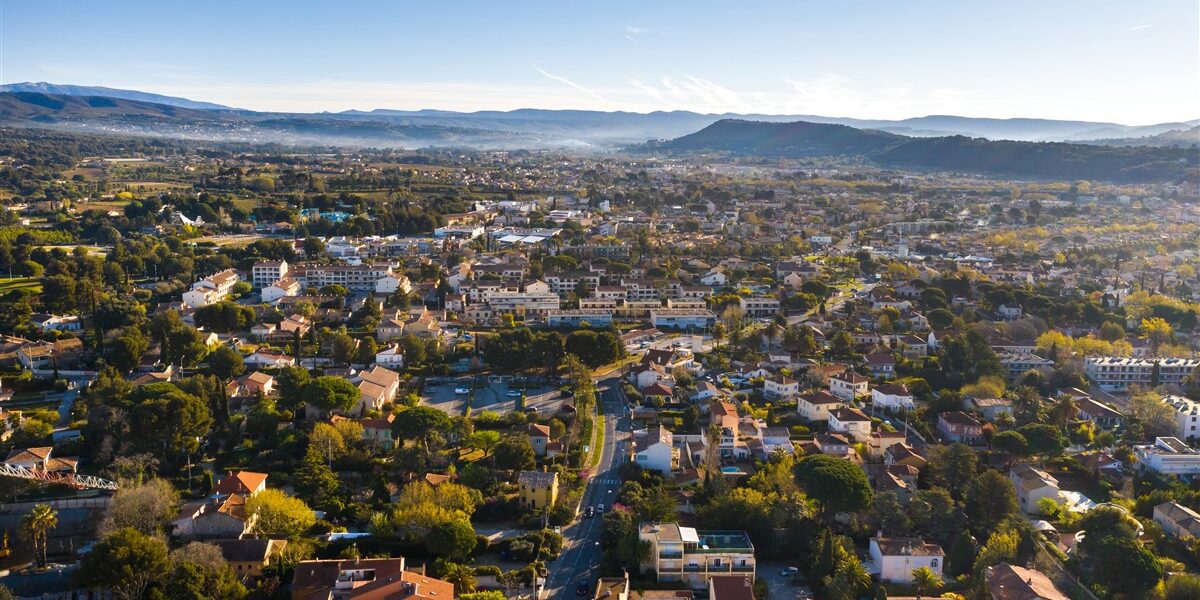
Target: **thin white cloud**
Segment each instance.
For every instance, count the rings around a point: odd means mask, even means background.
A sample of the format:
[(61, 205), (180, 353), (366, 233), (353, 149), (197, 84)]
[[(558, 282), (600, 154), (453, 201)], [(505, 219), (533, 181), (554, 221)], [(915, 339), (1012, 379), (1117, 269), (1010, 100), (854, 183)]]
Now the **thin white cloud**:
[(647, 28), (635, 26), (627, 26), (624, 31), (624, 36), (626, 39), (633, 40), (637, 37), (643, 35), (648, 34), (653, 32), (653, 30)]
[(552, 74), (535, 65), (532, 67), (545, 77), (557, 81), (586, 94), (598, 100), (607, 104), (607, 100), (589, 89), (564, 77)]
[(1150, 23), (1134, 26), (1129, 28), (1129, 31), (1137, 31), (1155, 27), (1158, 23)]
[(667, 101), (660, 90), (635, 79), (628, 79), (627, 83), (637, 89), (645, 93), (658, 102), (663, 103)]

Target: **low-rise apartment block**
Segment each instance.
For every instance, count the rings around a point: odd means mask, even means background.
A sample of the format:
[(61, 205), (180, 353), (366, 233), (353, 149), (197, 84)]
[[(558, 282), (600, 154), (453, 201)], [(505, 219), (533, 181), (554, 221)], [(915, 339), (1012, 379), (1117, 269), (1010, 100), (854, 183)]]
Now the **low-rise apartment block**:
[(676, 523), (642, 524), (638, 539), (650, 545), (650, 558), (641, 565), (642, 570), (653, 569), (659, 582), (679, 582), (693, 589), (707, 588), (709, 578), (715, 575), (746, 574), (753, 577), (756, 564), (753, 545), (745, 531), (721, 530), (701, 530), (680, 526)]

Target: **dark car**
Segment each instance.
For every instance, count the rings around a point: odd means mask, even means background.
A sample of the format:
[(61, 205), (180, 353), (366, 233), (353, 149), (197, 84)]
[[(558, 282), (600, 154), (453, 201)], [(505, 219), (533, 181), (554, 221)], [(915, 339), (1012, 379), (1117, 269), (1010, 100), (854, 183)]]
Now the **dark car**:
[(595, 512), (594, 508), (590, 506), (586, 509), (585, 514), (585, 516), (589, 518), (594, 516)]
[(578, 596), (589, 596), (589, 585), (586, 583), (579, 583), (576, 587), (575, 594)]

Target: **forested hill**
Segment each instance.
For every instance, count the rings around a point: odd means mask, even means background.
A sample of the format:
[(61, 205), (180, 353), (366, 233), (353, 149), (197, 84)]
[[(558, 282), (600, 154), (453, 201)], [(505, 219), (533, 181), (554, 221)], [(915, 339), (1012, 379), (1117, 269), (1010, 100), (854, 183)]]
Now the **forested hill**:
[(695, 133), (665, 142), (646, 144), (648, 150), (686, 153), (713, 152), (735, 155), (791, 158), (861, 156), (881, 166), (940, 171), (956, 171), (1034, 179), (1081, 179), (1126, 182), (1176, 181), (1196, 174), (1200, 162), (1195, 150), (1169, 147), (1110, 147), (1082, 144), (993, 140), (956, 136), (917, 138), (839, 125), (803, 122), (775, 123), (726, 119), (713, 124)]

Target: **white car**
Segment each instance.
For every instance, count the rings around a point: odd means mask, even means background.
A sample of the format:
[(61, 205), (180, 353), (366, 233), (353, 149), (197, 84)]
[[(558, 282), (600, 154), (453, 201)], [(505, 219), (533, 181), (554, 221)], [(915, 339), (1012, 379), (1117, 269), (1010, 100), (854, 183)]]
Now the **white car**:
[(456, 395), (465, 395), (470, 393), (470, 389), (465, 387), (459, 387), (454, 389)]
[(509, 397), (520, 397), (522, 393), (518, 390), (511, 389), (506, 392), (506, 396)]

